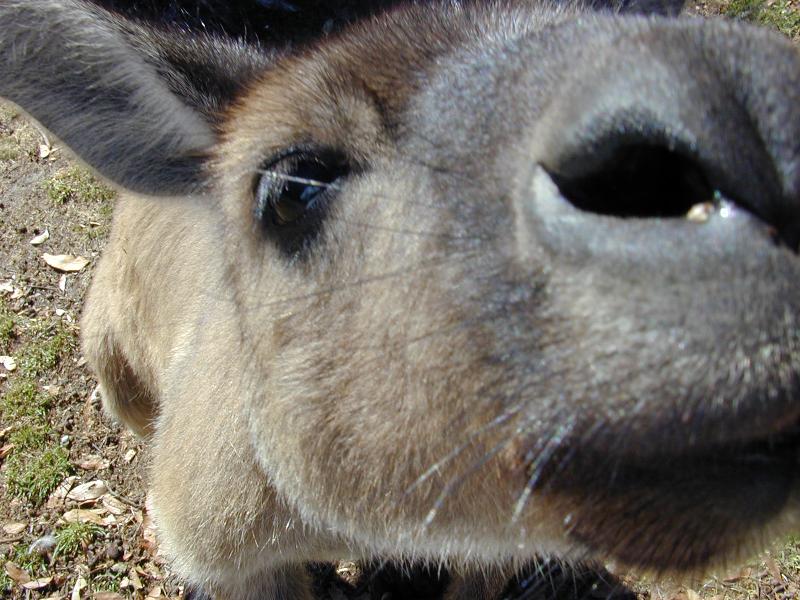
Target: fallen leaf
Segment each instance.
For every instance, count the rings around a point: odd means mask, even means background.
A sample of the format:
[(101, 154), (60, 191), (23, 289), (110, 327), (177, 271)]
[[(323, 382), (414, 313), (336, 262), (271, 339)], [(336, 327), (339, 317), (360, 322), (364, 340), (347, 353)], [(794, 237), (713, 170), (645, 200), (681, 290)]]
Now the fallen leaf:
[(79, 576), (76, 580), (75, 584), (72, 590), (71, 596), (71, 600), (81, 600), (81, 593), (88, 585), (87, 581), (83, 576)]
[(124, 600), (124, 596), (114, 592), (97, 592), (92, 595), (92, 600)]
[(67, 280), (67, 276), (68, 275), (64, 274), (60, 277), (58, 285), (60, 291), (65, 292), (66, 290)]
[(87, 455), (75, 464), (85, 470), (97, 471), (109, 468), (110, 464), (109, 460), (97, 455)]
[(108, 489), (105, 483), (101, 480), (95, 480), (77, 486), (71, 490), (67, 495), (67, 499), (70, 500), (81, 503), (95, 501), (108, 492)]
[(50, 396), (52, 397), (56, 396), (60, 393), (61, 389), (61, 386), (55, 385), (45, 385), (47, 386), (43, 386), (44, 391)]
[(53, 255), (45, 253), (41, 256), (48, 265), (58, 271), (65, 272), (76, 272), (81, 270), (87, 266), (90, 260), (80, 256), (68, 255)]
[(117, 515), (122, 515), (128, 511), (128, 505), (127, 505), (118, 499), (106, 493), (101, 499), (103, 507), (107, 509), (110, 514)]
[(1, 282), (0, 283), (0, 293), (5, 294), (11, 294), (11, 300), (16, 299), (24, 295), (22, 291), (18, 288), (13, 286), (13, 280), (6, 280)]
[(61, 520), (67, 523), (88, 522), (100, 525), (107, 525), (106, 521), (103, 516), (108, 512), (104, 509), (72, 509), (62, 515)]
[(135, 457), (137, 453), (138, 452), (134, 449), (130, 449), (126, 453), (125, 452), (124, 459), (126, 463), (131, 463)]
[(128, 577), (132, 586), (134, 590), (140, 590), (144, 587), (138, 574), (134, 568), (131, 568), (129, 572)]
[(50, 156), (53, 150), (52, 149), (48, 144), (40, 144), (39, 147), (39, 157), (43, 159), (44, 159)]
[(40, 234), (32, 238), (29, 242), (32, 245), (37, 246), (42, 244), (48, 240), (50, 236), (49, 231), (46, 227), (45, 230)]
[(1, 447), (0, 448), (0, 459), (2, 459), (6, 457), (14, 447), (14, 444), (7, 444)]
[(31, 579), (28, 573), (22, 569), (17, 565), (11, 561), (6, 561), (5, 566), (5, 570), (7, 575), (14, 581), (19, 584), (23, 584), (29, 582)]
[(53, 577), (49, 576), (48, 577), (38, 578), (22, 584), (22, 587), (28, 590), (37, 590), (48, 586), (53, 581)]
[(7, 523), (2, 526), (4, 533), (11, 535), (16, 535), (22, 532), (27, 528), (27, 524), (22, 522), (10, 522), (12, 523)]
[(68, 493), (81, 479), (77, 476), (69, 476), (63, 480), (49, 497), (46, 504), (47, 508), (55, 508), (64, 504)]
[(17, 366), (16, 360), (11, 356), (0, 356), (0, 362), (3, 365), (4, 369), (10, 372), (16, 370)]
[(162, 588), (159, 586), (155, 586), (154, 588), (150, 590), (146, 596), (146, 599), (151, 599), (164, 597), (162, 595)]

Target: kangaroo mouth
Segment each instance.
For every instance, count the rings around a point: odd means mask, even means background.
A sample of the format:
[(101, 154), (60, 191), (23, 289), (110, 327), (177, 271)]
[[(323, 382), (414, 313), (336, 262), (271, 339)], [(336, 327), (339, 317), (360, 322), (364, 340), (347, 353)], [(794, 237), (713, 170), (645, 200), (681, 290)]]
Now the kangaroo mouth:
[(763, 545), (763, 540), (781, 533), (781, 527), (800, 511), (796, 496), (800, 477), (800, 424), (799, 420), (780, 432), (744, 443), (720, 444), (702, 451), (671, 454), (666, 447), (662, 456), (639, 461), (627, 456), (623, 460), (591, 451), (575, 453), (564, 471), (550, 473), (544, 486), (548, 492), (568, 498), (572, 509), (565, 518), (569, 536), (602, 556), (610, 556), (628, 566), (666, 572), (696, 572), (730, 559), (741, 559)]

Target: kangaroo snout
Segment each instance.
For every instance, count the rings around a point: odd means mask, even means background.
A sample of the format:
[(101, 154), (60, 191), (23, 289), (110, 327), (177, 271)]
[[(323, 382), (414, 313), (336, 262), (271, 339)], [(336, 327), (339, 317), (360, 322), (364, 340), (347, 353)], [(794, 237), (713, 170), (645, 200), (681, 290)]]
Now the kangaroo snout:
[[(559, 6), (527, 1), (398, 3), (338, 30), (265, 45), (130, 20), (85, 1), (0, 0), (0, 93), (23, 106), (124, 192), (81, 324), (84, 351), (101, 384), (105, 409), (152, 443), (151, 490), (161, 544), (180, 574), (215, 598), (312, 598), (305, 563), (349, 557), (430, 563), (452, 569), (447, 600), (500, 599), (508, 574), (542, 555), (574, 560), (611, 560), (664, 573), (694, 572), (743, 557), (766, 540), (796, 529), (800, 429), (800, 54), (790, 43), (764, 31), (731, 23), (636, 15), (627, 11), (673, 14), (675, 3), (627, 3), (614, 15), (597, 6)], [(217, 370), (204, 367), (219, 354), (227, 358)]]

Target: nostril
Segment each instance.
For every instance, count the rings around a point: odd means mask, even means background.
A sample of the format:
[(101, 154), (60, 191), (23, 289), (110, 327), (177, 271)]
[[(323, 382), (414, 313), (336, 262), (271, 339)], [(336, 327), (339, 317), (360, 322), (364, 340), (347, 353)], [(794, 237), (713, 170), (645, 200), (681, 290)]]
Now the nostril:
[(549, 169), (552, 178), (562, 195), (575, 206), (581, 210), (602, 215), (622, 217), (651, 218), (685, 217), (696, 205), (712, 201), (714, 191), (700, 165), (694, 160), (666, 147), (648, 144), (630, 144), (616, 147), (598, 161), (597, 155), (586, 160), (572, 159), (570, 169)]

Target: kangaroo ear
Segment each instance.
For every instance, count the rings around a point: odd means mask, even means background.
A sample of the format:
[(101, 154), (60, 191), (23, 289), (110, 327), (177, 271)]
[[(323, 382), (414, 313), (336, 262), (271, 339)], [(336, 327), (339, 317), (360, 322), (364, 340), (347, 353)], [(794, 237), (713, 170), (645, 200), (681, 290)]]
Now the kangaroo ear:
[(649, 15), (676, 16), (680, 13), (684, 6), (686, 0), (592, 0), (591, 5), (600, 9), (612, 9), (621, 13)]
[(203, 162), (215, 140), (214, 123), (222, 109), (267, 59), (235, 43), (177, 32), (157, 33), (79, 0), (3, 0), (0, 6), (0, 94), (24, 109), (67, 144), (79, 157), (112, 182), (142, 194), (178, 195), (203, 186)]

